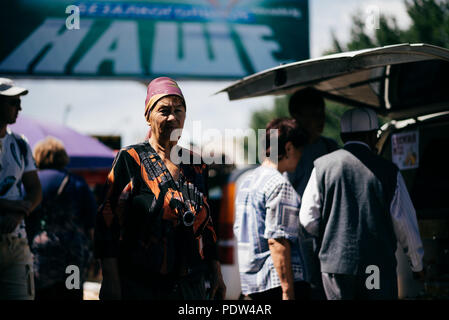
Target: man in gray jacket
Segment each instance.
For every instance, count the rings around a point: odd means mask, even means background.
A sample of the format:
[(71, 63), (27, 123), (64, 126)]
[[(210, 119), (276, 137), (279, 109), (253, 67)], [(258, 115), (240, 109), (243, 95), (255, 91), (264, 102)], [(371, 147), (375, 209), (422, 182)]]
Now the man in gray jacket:
[[(341, 138), (345, 144), (344, 148), (319, 158), (314, 163), (314, 168), (304, 193), (300, 213), (300, 221), (307, 231), (319, 239), (319, 255), (323, 284), (328, 299), (397, 299), (398, 294), (395, 255), (397, 241), (402, 246), (410, 261), (412, 271), (422, 277), (423, 264), (422, 260), (424, 252), (417, 223), (416, 213), (399, 170), (395, 165), (374, 153), (377, 140), (378, 120), (375, 112), (367, 108), (355, 108), (344, 113), (341, 119)], [(377, 280), (369, 279), (371, 273), (379, 275)]]

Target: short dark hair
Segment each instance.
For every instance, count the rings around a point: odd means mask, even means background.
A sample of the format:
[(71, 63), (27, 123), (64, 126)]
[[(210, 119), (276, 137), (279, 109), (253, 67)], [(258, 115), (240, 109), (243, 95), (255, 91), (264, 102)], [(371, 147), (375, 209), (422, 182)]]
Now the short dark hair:
[(269, 122), (266, 127), (266, 157), (270, 156), (270, 129), (277, 129), (279, 134), (278, 137), (278, 159), (284, 156), (286, 152), (285, 147), (286, 143), (290, 142), (297, 148), (303, 147), (308, 141), (308, 137), (306, 131), (302, 128), (301, 128), (296, 120), (291, 118), (278, 118)]
[(297, 114), (298, 114), (301, 109), (307, 107), (313, 106), (314, 107), (319, 107), (324, 108), (325, 104), (324, 99), (321, 93), (317, 90), (311, 87), (307, 87), (307, 88), (296, 91), (290, 98), (288, 108), (289, 108), (289, 112), (292, 117)]

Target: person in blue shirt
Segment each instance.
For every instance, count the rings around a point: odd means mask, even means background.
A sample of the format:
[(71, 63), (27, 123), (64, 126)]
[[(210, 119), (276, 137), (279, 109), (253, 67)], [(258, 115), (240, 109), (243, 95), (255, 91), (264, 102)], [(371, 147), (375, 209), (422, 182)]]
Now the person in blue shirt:
[[(87, 274), (90, 260), (92, 255), (91, 250), (97, 205), (93, 194), (82, 177), (68, 172), (65, 168), (70, 160), (61, 142), (51, 136), (36, 144), (33, 154), (38, 168), (38, 175), (42, 186), (43, 200), (41, 204), (27, 221), (27, 233), (35, 259), (36, 300), (83, 300), (82, 284)], [(66, 280), (68, 276), (65, 269), (71, 265), (78, 267), (80, 276), (78, 288), (70, 289), (66, 287)]]
[(267, 133), (272, 129), (279, 129), (278, 144), (278, 154), (275, 155), (270, 145), (267, 146), (267, 157), (258, 168), (254, 169), (239, 185), (235, 202), (236, 214), (234, 230), (238, 243), (238, 253), (239, 267), (242, 289), (242, 293), (254, 300), (277, 300), (308, 299), (310, 287), (307, 281), (307, 272), (301, 245), (302, 239), (299, 223), (299, 210), (300, 200), (292, 185), (281, 172), (293, 171), (301, 157), (306, 138), (294, 119), (276, 119), (267, 124)]

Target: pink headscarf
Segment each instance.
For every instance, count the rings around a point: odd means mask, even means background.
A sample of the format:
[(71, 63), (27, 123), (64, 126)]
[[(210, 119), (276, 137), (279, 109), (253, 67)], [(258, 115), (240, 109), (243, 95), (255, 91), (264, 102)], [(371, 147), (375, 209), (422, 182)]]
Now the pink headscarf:
[(183, 101), (185, 107), (185, 102), (184, 97), (177, 83), (173, 79), (166, 77), (160, 77), (151, 81), (148, 86), (147, 91), (147, 96), (145, 102), (145, 111), (144, 115), (148, 122), (150, 113), (152, 108), (156, 103), (157, 101), (166, 96), (171, 95), (175, 95), (180, 97)]

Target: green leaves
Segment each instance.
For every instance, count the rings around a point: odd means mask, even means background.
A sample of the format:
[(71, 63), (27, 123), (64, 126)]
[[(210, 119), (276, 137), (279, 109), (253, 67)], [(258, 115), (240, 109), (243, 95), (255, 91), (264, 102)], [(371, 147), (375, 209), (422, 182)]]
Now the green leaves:
[(449, 48), (449, 0), (404, 0), (407, 12), (412, 22), (408, 29), (400, 29), (394, 16), (388, 16), (381, 13), (379, 17), (379, 29), (376, 29), (373, 35), (369, 34), (362, 14), (359, 10), (352, 16), (353, 24), (351, 28), (351, 40), (344, 45), (337, 38), (333, 33), (333, 48), (327, 50), (324, 54), (364, 49), (402, 43), (426, 43), (438, 46)]

